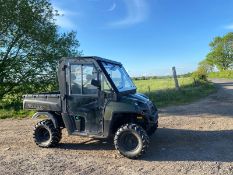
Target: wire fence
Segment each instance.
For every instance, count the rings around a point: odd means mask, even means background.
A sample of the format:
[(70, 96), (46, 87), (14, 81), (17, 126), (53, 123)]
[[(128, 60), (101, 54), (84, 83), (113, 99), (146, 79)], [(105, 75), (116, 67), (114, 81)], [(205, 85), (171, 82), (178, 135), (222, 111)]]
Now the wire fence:
[[(149, 94), (156, 91), (157, 92), (162, 90), (163, 91), (169, 91), (173, 89), (179, 90), (180, 86), (185, 86), (191, 84), (193, 80), (191, 79), (190, 78), (190, 74), (183, 74), (179, 73), (185, 71), (181, 68), (170, 68), (169, 72), (169, 74), (167, 70), (167, 74), (164, 76), (160, 76), (150, 75), (146, 76), (134, 77), (133, 78), (137, 87), (137, 91), (143, 93)], [(22, 109), (22, 104), (23, 98), (21, 94), (15, 94), (13, 95), (8, 95), (1, 99), (0, 100), (0, 109)], [(149, 80), (147, 81), (136, 81), (138, 80)], [(152, 81), (155, 80), (157, 81)]]

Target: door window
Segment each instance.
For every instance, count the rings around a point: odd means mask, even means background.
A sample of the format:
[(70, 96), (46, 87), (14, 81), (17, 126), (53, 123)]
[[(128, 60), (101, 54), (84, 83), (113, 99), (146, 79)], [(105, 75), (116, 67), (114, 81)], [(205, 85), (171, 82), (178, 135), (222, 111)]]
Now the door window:
[(97, 72), (94, 66), (92, 65), (83, 65), (83, 94), (97, 94), (97, 90), (98, 90), (96, 86), (91, 85), (91, 81), (94, 79), (95, 80), (97, 80)]
[(94, 66), (95, 65), (71, 65), (70, 78), (70, 90), (71, 94), (97, 94), (98, 92), (98, 88), (92, 85), (91, 84), (92, 79), (97, 80), (98, 74)]
[(111, 91), (110, 85), (109, 84), (107, 80), (104, 75), (105, 74), (101, 74), (101, 90), (106, 92), (107, 91)]
[(81, 65), (72, 65), (71, 68), (70, 78), (71, 80), (71, 94), (81, 94), (82, 84), (82, 78), (81, 80), (82, 70)]

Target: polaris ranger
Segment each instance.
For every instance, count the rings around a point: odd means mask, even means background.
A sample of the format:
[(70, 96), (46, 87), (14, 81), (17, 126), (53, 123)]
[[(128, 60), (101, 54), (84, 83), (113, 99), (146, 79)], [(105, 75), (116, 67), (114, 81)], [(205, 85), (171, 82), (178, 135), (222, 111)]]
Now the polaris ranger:
[(149, 145), (149, 136), (153, 134), (157, 128), (158, 124), (158, 112), (154, 104), (145, 95), (136, 93), (136, 87), (123, 67), (121, 63), (98, 57), (78, 57), (74, 58), (64, 58), (59, 61), (58, 72), (59, 92), (24, 95), (23, 105), (24, 109), (35, 110), (37, 111), (32, 118), (45, 117), (48, 119), (41, 121), (35, 125), (33, 136), (35, 142), (38, 146), (46, 148), (56, 146), (62, 138), (62, 129), (66, 128), (69, 135), (85, 136), (95, 138), (114, 138), (114, 144), (119, 153), (129, 158), (136, 158), (145, 153)]

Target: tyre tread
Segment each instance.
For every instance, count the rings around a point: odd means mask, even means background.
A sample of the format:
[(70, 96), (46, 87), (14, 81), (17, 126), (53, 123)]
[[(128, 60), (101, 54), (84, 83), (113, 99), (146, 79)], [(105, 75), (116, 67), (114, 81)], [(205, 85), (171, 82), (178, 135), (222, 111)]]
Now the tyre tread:
[[(114, 142), (116, 150), (121, 154), (128, 158), (135, 159), (140, 157), (144, 154), (145, 154), (148, 149), (149, 145), (149, 138), (145, 130), (140, 126), (133, 123), (128, 123), (126, 124), (121, 126), (117, 131), (114, 138)], [(126, 130), (130, 130), (134, 131), (139, 134), (142, 140), (142, 148), (139, 154), (132, 156), (130, 156), (124, 153), (122, 153), (119, 147), (118, 140), (120, 134)]]
[[(48, 119), (44, 120), (43, 120), (37, 123), (34, 128), (33, 133), (33, 138), (35, 143), (40, 147), (47, 148), (56, 146), (60, 141), (62, 137), (62, 133), (60, 128), (55, 128), (52, 121)], [(39, 142), (37, 140), (35, 136), (35, 132), (38, 127), (42, 127), (40, 126), (44, 126), (48, 128), (51, 132), (51, 137), (52, 137), (50, 141), (47, 145), (43, 145)]]

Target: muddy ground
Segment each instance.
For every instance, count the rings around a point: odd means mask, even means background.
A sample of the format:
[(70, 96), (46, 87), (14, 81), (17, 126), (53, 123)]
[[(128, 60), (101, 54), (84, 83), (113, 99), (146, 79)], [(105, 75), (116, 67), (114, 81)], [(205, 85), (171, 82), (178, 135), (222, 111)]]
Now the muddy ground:
[(69, 137), (64, 129), (63, 133), (63, 137), (60, 144), (57, 148), (45, 149), (40, 148), (35, 145), (32, 139), (32, 128), (35, 121), (30, 119), (16, 120), (8, 119), (4, 120), (0, 120), (0, 174), (62, 174), (134, 174), (166, 174), (170, 175), (187, 174), (220, 174), (224, 175), (233, 174), (233, 81), (225, 80), (213, 80), (219, 87), (219, 92), (192, 104), (160, 109), (159, 128), (157, 132), (152, 138), (149, 150), (145, 156), (138, 160), (131, 160), (118, 155), (114, 148), (113, 144), (105, 141), (99, 141), (83, 138), (73, 136)]

